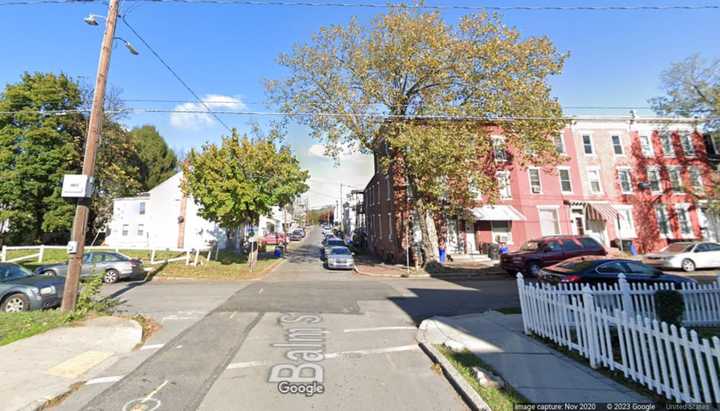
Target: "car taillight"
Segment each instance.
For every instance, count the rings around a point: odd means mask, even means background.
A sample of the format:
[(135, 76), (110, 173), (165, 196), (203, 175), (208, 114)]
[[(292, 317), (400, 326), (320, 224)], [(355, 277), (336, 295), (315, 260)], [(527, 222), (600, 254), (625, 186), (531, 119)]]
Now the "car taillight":
[(581, 277), (577, 275), (570, 275), (566, 276), (560, 281), (566, 283), (579, 282), (581, 279)]

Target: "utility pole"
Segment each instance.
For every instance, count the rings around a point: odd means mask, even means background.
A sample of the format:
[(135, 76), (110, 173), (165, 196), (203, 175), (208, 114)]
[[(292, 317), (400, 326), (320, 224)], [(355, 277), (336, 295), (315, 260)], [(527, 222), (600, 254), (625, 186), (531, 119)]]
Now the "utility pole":
[[(110, 0), (106, 22), (106, 27), (102, 42), (91, 113), (88, 127), (82, 171), (82, 174), (90, 177), (94, 176), (97, 147), (102, 127), (105, 92), (112, 48), (119, 8), (119, 0)], [(66, 277), (61, 308), (65, 312), (71, 311), (75, 308), (79, 284), (79, 279), (82, 263), (90, 198), (79, 198), (77, 204), (70, 241), (75, 241), (77, 245), (76, 254), (70, 254), (68, 270)]]

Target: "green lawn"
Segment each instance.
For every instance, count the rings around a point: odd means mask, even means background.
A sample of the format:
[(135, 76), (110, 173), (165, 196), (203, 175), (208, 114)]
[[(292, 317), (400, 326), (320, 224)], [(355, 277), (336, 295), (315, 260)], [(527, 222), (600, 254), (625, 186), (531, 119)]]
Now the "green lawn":
[(41, 311), (35, 311), (16, 313), (0, 313), (0, 346), (8, 344), (23, 338), (42, 333), (48, 330), (68, 324), (69, 320), (67, 316), (58, 310), (43, 310)]
[[(215, 259), (208, 261), (203, 257), (200, 258), (198, 266), (186, 265), (182, 261), (173, 263), (157, 265), (151, 275), (156, 275), (160, 277), (173, 277), (203, 279), (218, 279), (222, 280), (243, 279), (251, 279), (256, 278), (263, 274), (263, 271), (279, 260), (268, 255), (261, 255), (256, 264), (252, 272), (245, 256), (229, 252), (220, 252), (219, 256)], [(147, 266), (147, 268), (152, 270), (153, 266)]]
[(513, 404), (520, 403), (527, 403), (528, 400), (508, 386), (502, 389), (481, 386), (475, 377), (472, 367), (480, 367), (491, 372), (495, 373), (495, 370), (469, 351), (458, 353), (452, 351), (438, 344), (436, 347), (460, 373), (466, 380), (478, 393), (493, 411), (513, 411)]

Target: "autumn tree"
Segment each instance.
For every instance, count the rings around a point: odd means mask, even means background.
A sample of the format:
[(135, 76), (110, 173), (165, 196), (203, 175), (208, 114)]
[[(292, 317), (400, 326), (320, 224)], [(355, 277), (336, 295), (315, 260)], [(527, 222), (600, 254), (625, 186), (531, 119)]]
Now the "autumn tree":
[(325, 143), (328, 152), (336, 155), (351, 147), (372, 151), (384, 159), (381, 163), (384, 167), (397, 167), (406, 176), (414, 212), (423, 237), (422, 245), (425, 256), (436, 256), (436, 250), (429, 224), (431, 213), (448, 208), (456, 211), (472, 203), (478, 192), (484, 193), (484, 201), (493, 201), (497, 192), (497, 182), (494, 176), (494, 162), (487, 160), (492, 149), (488, 131), (494, 126), (500, 126), (507, 145), (516, 153), (514, 164), (551, 165), (558, 160), (551, 138), (563, 127), (560, 104), (551, 97), (547, 77), (560, 73), (565, 59), (546, 37), (522, 37), (518, 31), (503, 24), (497, 15), (479, 14), (465, 16), (454, 26), (445, 22), (438, 13), (427, 13), (411, 7), (397, 7), (363, 25), (354, 20), (344, 26), (336, 25), (323, 28), (308, 43), (296, 45), (290, 53), (280, 55), (278, 62), (289, 70), (289, 77), (267, 82), (268, 93), (282, 110), (310, 129), (313, 137)]
[(270, 213), (272, 206), (283, 206), (290, 203), (298, 196), (308, 190), (307, 181), (310, 173), (302, 169), (288, 146), (277, 146), (273, 140), (265, 139), (252, 140), (247, 137), (240, 137), (234, 129), (232, 135), (224, 138), (219, 146), (215, 144), (205, 144), (199, 153), (192, 149), (183, 165), (184, 178), (182, 188), (185, 193), (191, 195), (200, 208), (199, 214), (204, 218), (217, 223), (226, 230), (230, 236), (245, 223), (257, 224), (259, 217)]

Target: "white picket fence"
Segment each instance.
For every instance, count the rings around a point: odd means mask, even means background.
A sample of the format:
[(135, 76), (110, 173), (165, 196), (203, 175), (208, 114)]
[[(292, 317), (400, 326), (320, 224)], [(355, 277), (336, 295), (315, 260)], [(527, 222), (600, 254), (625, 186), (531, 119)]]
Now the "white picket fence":
[[(150, 251), (150, 260), (143, 263), (151, 265), (180, 261), (185, 261), (185, 265), (198, 265), (201, 253), (207, 253), (206, 259), (210, 261), (213, 254), (213, 248), (208, 248), (203, 250), (197, 249), (181, 249), (159, 248), (155, 249), (135, 248), (127, 248), (100, 246), (86, 246), (84, 250), (112, 250), (119, 253), (122, 250)], [(56, 246), (40, 245), (38, 246), (3, 246), (0, 252), (0, 262), (18, 262), (36, 259), (38, 263), (42, 263), (45, 255), (45, 250), (52, 249), (60, 249), (65, 250), (66, 246)], [(18, 257), (12, 259), (8, 259), (8, 251), (13, 250), (38, 250), (35, 253)], [(171, 252), (184, 254), (182, 256), (156, 259), (157, 252)]]
[[(620, 295), (620, 300), (635, 307), (644, 304), (645, 309), (637, 311), (634, 316), (613, 305), (617, 304), (618, 296), (607, 291), (613, 287), (581, 287), (578, 294), (576, 287), (556, 287), (534, 284), (527, 284), (519, 273), (517, 279), (524, 329), (527, 334), (535, 334), (579, 353), (589, 360), (591, 367), (596, 368), (600, 366), (613, 370), (619, 370), (628, 378), (649, 388), (671, 400), (690, 403), (720, 403), (720, 338), (700, 339), (694, 330), (688, 331), (683, 327), (676, 327), (639, 313), (654, 313), (654, 301), (643, 287), (630, 287), (631, 294)], [(705, 288), (699, 293), (700, 287), (687, 290), (680, 290), (687, 301), (708, 301), (696, 310), (711, 307), (717, 302), (718, 288), (715, 284), (711, 291)], [(610, 306), (603, 306), (611, 301)]]
[[(589, 291), (592, 295), (595, 306), (613, 313), (615, 309), (624, 310), (631, 318), (637, 314), (656, 320), (655, 293), (660, 290), (675, 289), (672, 284), (654, 284), (628, 283), (624, 275), (620, 273), (617, 283), (612, 285), (604, 284), (590, 286)], [(677, 290), (683, 295), (685, 306), (685, 311), (683, 315), (683, 326), (707, 326), (720, 325), (720, 274), (712, 284), (683, 283)], [(555, 286), (544, 285), (540, 286), (556, 298), (566, 301), (571, 297), (582, 298), (583, 288), (588, 284), (562, 283)]]

